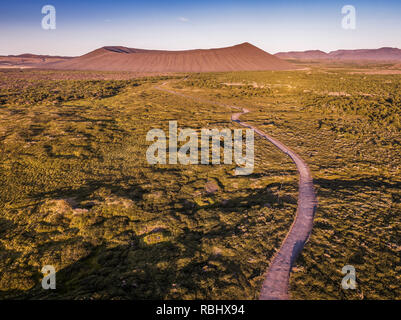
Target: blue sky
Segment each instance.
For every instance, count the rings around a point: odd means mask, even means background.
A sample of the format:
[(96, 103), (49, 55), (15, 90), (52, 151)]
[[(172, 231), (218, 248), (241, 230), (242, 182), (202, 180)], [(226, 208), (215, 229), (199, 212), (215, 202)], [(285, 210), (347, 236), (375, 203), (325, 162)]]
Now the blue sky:
[[(174, 50), (219, 47), (227, 46), (247, 41), (271, 53), (282, 51), (316, 49), (327, 51), (339, 49), (374, 48), (386, 46), (401, 47), (401, 1), (307, 1), (233, 0), (229, 1), (209, 0), (166, 1), (154, 0), (140, 1), (132, 0), (98, 1), (78, 0), (63, 1), (59, 0), (41, 0), (8, 1), (2, 0), (0, 4), (0, 55), (29, 53), (60, 55), (81, 55), (104, 45), (119, 45), (141, 48)], [(56, 8), (57, 26), (56, 30), (42, 30), (41, 25), (42, 16), (41, 8), (49, 3)], [(342, 15), (341, 8), (349, 4), (355, 6), (356, 10), (357, 25), (355, 30), (344, 30), (341, 26)]]

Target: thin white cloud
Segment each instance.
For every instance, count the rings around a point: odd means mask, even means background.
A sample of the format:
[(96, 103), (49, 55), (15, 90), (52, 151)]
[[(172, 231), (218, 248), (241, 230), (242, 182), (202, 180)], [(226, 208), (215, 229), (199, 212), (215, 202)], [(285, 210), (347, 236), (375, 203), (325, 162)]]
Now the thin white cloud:
[(178, 20), (182, 22), (188, 22), (191, 21), (187, 18), (183, 17), (179, 17)]

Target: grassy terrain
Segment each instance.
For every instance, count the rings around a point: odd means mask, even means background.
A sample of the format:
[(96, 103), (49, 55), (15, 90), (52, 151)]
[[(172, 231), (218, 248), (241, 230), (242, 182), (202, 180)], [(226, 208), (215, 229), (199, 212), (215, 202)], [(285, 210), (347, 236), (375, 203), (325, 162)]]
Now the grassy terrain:
[[(168, 120), (177, 120), (180, 127), (202, 128), (233, 127), (228, 111), (188, 101), (154, 89), (153, 85), (167, 78), (141, 79), (134, 81), (40, 81), (20, 89), (24, 103), (8, 88), (1, 91), (5, 100), (1, 108), (1, 137), (0, 232), (0, 288), (2, 297), (49, 298), (112, 298), (116, 299), (149, 298), (255, 298), (269, 259), (283, 238), (291, 223), (296, 206), (296, 186), (284, 189), (281, 185), (288, 180), (295, 180), (293, 165), (280, 153), (267, 144), (257, 150), (258, 165), (251, 177), (238, 177), (233, 174), (234, 165), (187, 166), (171, 165), (149, 166), (144, 155), (150, 142), (145, 141), (147, 131), (153, 128), (168, 129)], [(40, 288), (41, 268), (47, 264), (54, 265), (57, 271), (57, 291), (45, 291)], [(56, 91), (64, 98), (55, 104), (51, 101), (56, 94), (37, 99), (38, 92), (46, 92), (45, 88)], [(206, 192), (217, 188), (217, 192)]]
[[(229, 110), (156, 91), (154, 86), (171, 79), (169, 86), (186, 94), (245, 107), (253, 111), (242, 118), (276, 137), (299, 153), (311, 167), (318, 193), (319, 205), (312, 235), (296, 265), (291, 278), (291, 296), (296, 299), (388, 299), (401, 297), (400, 236), (401, 225), (400, 132), (400, 75), (371, 75), (351, 74), (344, 69), (313, 69), (304, 71), (195, 74), (188, 76), (125, 78), (102, 80), (90, 80), (90, 74), (77, 81), (76, 74), (57, 77), (53, 71), (0, 71), (0, 80), (0, 298), (163, 299), (257, 299), (265, 270), (292, 223), (296, 208), (297, 172), (290, 160), (262, 139), (255, 137), (255, 169), (253, 175), (242, 177), (233, 175), (234, 165), (148, 165), (144, 155), (150, 142), (145, 141), (147, 131), (153, 128), (168, 130), (168, 120), (177, 120), (180, 128), (239, 128), (231, 122)], [(42, 265), (54, 265), (57, 271), (57, 291), (44, 291), (40, 285)], [(341, 290), (341, 268), (347, 264), (355, 265), (357, 275), (358, 290)]]
[[(294, 299), (398, 299), (401, 295), (400, 238), (401, 222), (400, 190), (401, 138), (399, 121), (401, 75), (351, 75), (344, 71), (315, 70), (300, 72), (279, 72), (240, 73), (197, 76), (176, 87), (181, 87), (189, 92), (193, 91), (192, 87), (202, 88), (202, 92), (195, 92), (217, 100), (246, 107), (253, 112), (242, 117), (249, 123), (253, 123), (291, 147), (303, 157), (311, 167), (318, 193), (319, 206), (311, 238), (298, 261), (291, 279), (291, 294)], [(356, 268), (358, 287), (355, 291), (341, 289), (342, 267), (349, 264)]]

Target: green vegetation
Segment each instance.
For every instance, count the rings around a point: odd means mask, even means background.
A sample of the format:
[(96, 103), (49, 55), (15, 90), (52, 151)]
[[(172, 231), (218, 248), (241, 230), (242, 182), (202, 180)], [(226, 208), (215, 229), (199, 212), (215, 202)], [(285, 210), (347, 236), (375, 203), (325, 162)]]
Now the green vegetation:
[[(233, 175), (234, 165), (162, 165), (152, 166), (146, 163), (145, 152), (150, 143), (145, 140), (147, 131), (155, 127), (168, 131), (168, 120), (177, 120), (180, 128), (239, 128), (230, 119), (231, 110), (158, 91), (153, 87), (169, 80), (168, 86), (192, 96), (246, 107), (253, 111), (242, 118), (270, 133), (300, 154), (311, 167), (318, 193), (319, 205), (312, 235), (298, 261), (291, 278), (291, 293), (294, 299), (388, 299), (400, 297), (401, 199), (400, 75), (373, 75), (351, 74), (343, 69), (322, 69), (316, 68), (304, 71), (195, 74), (188, 76), (125, 78), (116, 80), (90, 80), (90, 73), (81, 79), (57, 77), (57, 71), (0, 71), (0, 298), (93, 299), (257, 299), (265, 270), (292, 223), (296, 208), (297, 188), (297, 170), (287, 157), (261, 138), (255, 137), (255, 169), (253, 175), (242, 177)], [(54, 265), (57, 271), (57, 290), (45, 291), (40, 287), (42, 265)], [(356, 266), (358, 288), (354, 291), (341, 289), (341, 268), (347, 264)]]
[[(401, 294), (400, 282), (401, 278), (400, 243), (401, 217), (401, 138), (399, 122), (401, 92), (399, 91), (401, 75), (362, 75), (350, 74), (344, 70), (338, 71), (317, 69), (293, 72), (263, 72), (204, 75), (194, 76), (195, 80), (189, 78), (186, 84), (179, 84), (190, 93), (194, 84), (201, 83), (202, 91), (196, 90), (196, 94), (235, 105), (244, 106), (253, 111), (242, 118), (261, 128), (289, 146), (302, 156), (311, 167), (317, 189), (319, 204), (311, 237), (295, 266), (290, 282), (292, 298), (299, 299), (398, 299)], [(342, 267), (348, 263), (356, 267), (358, 288), (354, 291), (341, 289)], [(292, 186), (296, 181), (288, 181)]]
[[(289, 228), (295, 211), (296, 186), (287, 190), (282, 189), (282, 183), (289, 179), (295, 180), (293, 167), (283, 155), (267, 144), (256, 153), (260, 163), (251, 177), (234, 177), (234, 166), (217, 165), (203, 166), (164, 165), (151, 166), (146, 163), (145, 152), (150, 143), (144, 140), (150, 128), (162, 128), (167, 132), (169, 120), (178, 120), (179, 127), (204, 128), (233, 126), (228, 112), (181, 99), (153, 88), (155, 84), (167, 80), (161, 77), (131, 81), (119, 89), (117, 95), (105, 98), (95, 95), (86, 99), (65, 101), (53, 105), (47, 101), (23, 103), (8, 102), (1, 107), (0, 209), (2, 213), (0, 223), (0, 288), (2, 297), (41, 298), (103, 298), (124, 299), (143, 298), (255, 298), (269, 259)], [(87, 92), (102, 91), (103, 86), (120, 86), (120, 83), (70, 81), (47, 83), (69, 96), (83, 84), (92, 86)], [(47, 264), (54, 265), (57, 271), (57, 291), (45, 291), (40, 287), (41, 267)], [(38, 90), (35, 86), (28, 86), (20, 90), (25, 97)]]

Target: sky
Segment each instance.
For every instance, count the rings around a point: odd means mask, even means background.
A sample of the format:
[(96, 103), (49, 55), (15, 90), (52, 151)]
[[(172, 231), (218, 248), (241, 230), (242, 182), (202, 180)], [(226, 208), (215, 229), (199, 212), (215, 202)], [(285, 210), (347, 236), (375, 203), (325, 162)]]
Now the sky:
[[(177, 50), (201, 48), (214, 48), (249, 42), (270, 53), (316, 49), (328, 52), (332, 50), (389, 47), (401, 47), (401, 1), (388, 0), (378, 1), (348, 1), (306, 0), (302, 1), (258, 0), (201, 0), (172, 0), (168, 1), (152, 0), (141, 1), (133, 0), (96, 1), (80, 0), (15, 0), (11, 1), (0, 0), (0, 55), (29, 53), (70, 56), (81, 55), (103, 46), (119, 45), (134, 48)], [(56, 30), (46, 30), (42, 29), (42, 8), (46, 5), (53, 5), (56, 10)], [(341, 10), (344, 5), (354, 5), (356, 12), (356, 29), (342, 29), (343, 16)]]

